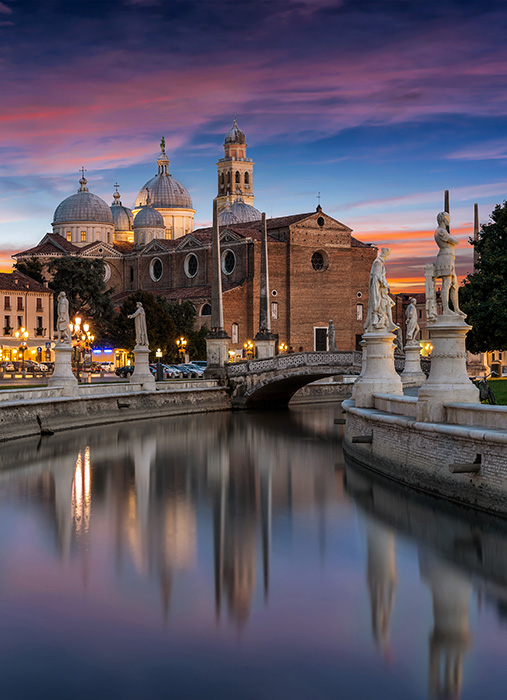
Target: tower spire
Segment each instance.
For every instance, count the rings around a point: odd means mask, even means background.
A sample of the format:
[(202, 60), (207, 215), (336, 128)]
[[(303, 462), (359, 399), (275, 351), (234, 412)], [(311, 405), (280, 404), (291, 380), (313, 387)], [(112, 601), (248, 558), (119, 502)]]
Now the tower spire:
[(116, 183), (114, 184), (115, 190), (113, 194), (113, 198), (114, 200), (112, 204), (115, 205), (121, 205), (120, 196), (121, 198), (121, 196), (118, 190), (120, 184)]
[(79, 188), (78, 192), (88, 192), (88, 188), (86, 187), (87, 181), (84, 174), (86, 171), (83, 165), (80, 171), (82, 176), (79, 181), (80, 185), (80, 190)]

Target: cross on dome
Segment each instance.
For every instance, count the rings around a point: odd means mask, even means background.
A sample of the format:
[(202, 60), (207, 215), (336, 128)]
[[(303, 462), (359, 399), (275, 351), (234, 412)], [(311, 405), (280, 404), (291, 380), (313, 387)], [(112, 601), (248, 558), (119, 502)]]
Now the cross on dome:
[(88, 188), (86, 187), (87, 181), (85, 177), (84, 173), (87, 172), (84, 167), (83, 165), (80, 171), (82, 175), (81, 179), (79, 180), (80, 186), (80, 190), (79, 188), (78, 192), (88, 192)]

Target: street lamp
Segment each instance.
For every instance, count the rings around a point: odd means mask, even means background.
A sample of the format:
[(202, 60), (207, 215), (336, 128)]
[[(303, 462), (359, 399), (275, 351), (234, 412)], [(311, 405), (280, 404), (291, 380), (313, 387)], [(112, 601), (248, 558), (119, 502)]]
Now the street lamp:
[(278, 347), (280, 355), (281, 354), (283, 354), (287, 352), (288, 348), (287, 344), (284, 343), (280, 343)]
[(90, 325), (86, 322), (82, 324), (82, 317), (76, 316), (73, 323), (68, 324), (74, 344), (74, 348), (76, 367), (76, 374), (78, 382), (80, 381), (80, 368), (81, 352), (85, 352), (88, 346), (92, 344), (95, 336), (90, 333)]
[(20, 340), (19, 352), (21, 353), (22, 359), (22, 370), (24, 373), (25, 365), (25, 352), (27, 348), (27, 341), (29, 334), (23, 326), (17, 331), (15, 333), (15, 337)]
[(254, 350), (254, 345), (253, 341), (249, 340), (248, 340), (244, 343), (244, 347), (245, 353), (247, 358), (253, 356)]
[(184, 363), (184, 357), (186, 350), (187, 343), (188, 341), (182, 336), (175, 341), (177, 346), (180, 357), (180, 363)]

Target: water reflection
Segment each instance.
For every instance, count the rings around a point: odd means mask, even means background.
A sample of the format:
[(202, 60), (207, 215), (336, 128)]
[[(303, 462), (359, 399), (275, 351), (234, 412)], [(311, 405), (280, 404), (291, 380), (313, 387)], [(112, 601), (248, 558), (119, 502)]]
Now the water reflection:
[[(79, 635), (84, 655), (95, 654), (98, 639), (110, 639), (102, 662), (92, 670), (99, 685), (105, 669), (129, 681), (122, 698), (149, 696), (167, 686), (169, 676), (177, 696), (326, 698), (330, 697), (445, 698), (500, 697), (506, 673), (494, 654), (507, 653), (507, 637), (496, 629), (507, 601), (507, 523), (455, 506), (447, 506), (407, 492), (343, 460), (340, 445), (339, 408), (314, 407), (276, 415), (218, 414), (108, 426), (4, 445), (0, 455), (0, 516), (4, 567), (0, 579), (0, 619), (8, 620), (13, 608), (19, 612), (7, 637), (27, 664), (23, 649), (38, 634), (37, 619), (51, 609), (51, 628), (58, 655), (77, 641), (58, 620), (69, 618), (89, 633)], [(211, 658), (216, 692), (209, 694), (209, 680), (199, 680), (193, 668), (207, 667)], [(26, 608), (37, 609), (32, 627), (18, 624)], [(49, 592), (53, 586), (61, 592), (56, 612)], [(477, 668), (497, 680), (488, 687)], [(151, 667), (150, 679), (132, 669)], [(0, 667), (0, 679), (8, 688), (7, 672)], [(79, 654), (68, 672), (79, 672)], [(107, 628), (103, 610), (116, 621)], [(492, 605), (477, 607), (477, 597)]]

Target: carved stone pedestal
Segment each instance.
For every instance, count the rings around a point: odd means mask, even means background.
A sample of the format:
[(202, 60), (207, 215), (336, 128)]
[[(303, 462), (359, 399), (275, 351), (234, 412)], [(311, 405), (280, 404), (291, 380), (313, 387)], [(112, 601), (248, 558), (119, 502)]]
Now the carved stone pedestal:
[(48, 378), (48, 387), (63, 387), (63, 395), (70, 396), (77, 395), (78, 391), (78, 383), (76, 378), (72, 371), (72, 354), (73, 350), (70, 344), (56, 344), (54, 348), (55, 358), (54, 370), (53, 374)]
[(264, 359), (274, 357), (276, 348), (276, 336), (270, 332), (260, 332), (254, 337), (256, 352), (256, 359)]
[(454, 314), (439, 315), (434, 324), (427, 324), (433, 348), (431, 356), (431, 368), (429, 377), (419, 391), (417, 420), (429, 422), (445, 422), (445, 414), (444, 403), (479, 403), (479, 390), (471, 382), (467, 374), (465, 342), (466, 335), (471, 328), (462, 317)]
[(136, 345), (134, 349), (135, 363), (134, 371), (130, 378), (130, 383), (142, 384), (143, 391), (144, 390), (152, 391), (156, 389), (155, 379), (149, 368), (149, 348), (145, 346), (138, 346)]
[(230, 337), (224, 332), (222, 333), (218, 332), (211, 335), (210, 333), (206, 339), (207, 365), (204, 375), (205, 378), (223, 380), (225, 377), (225, 368), (229, 360), (228, 354)]
[(403, 384), (409, 384), (412, 386), (421, 386), (426, 380), (426, 376), (421, 369), (420, 358), (420, 346), (419, 343), (412, 345), (407, 344), (404, 348), (405, 358), (405, 367), (400, 377)]
[(394, 334), (384, 331), (364, 333), (363, 338), (366, 344), (366, 360), (363, 364), (363, 371), (354, 384), (352, 396), (357, 407), (374, 407), (373, 394), (380, 393), (403, 395), (403, 388), (399, 375), (395, 372), (394, 359)]

